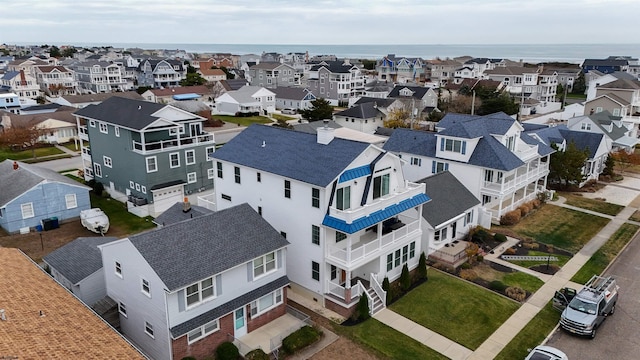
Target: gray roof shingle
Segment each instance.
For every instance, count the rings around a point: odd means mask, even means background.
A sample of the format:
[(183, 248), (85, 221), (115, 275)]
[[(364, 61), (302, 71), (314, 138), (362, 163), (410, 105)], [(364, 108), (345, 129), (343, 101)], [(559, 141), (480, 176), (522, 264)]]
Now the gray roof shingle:
[(245, 203), (230, 208), (177, 223), (129, 237), (131, 242), (145, 259), (171, 292), (200, 280), (222, 272), (230, 268), (247, 262), (267, 253), (277, 250), (289, 244), (286, 239), (249, 206)]
[(351, 117), (359, 119), (370, 119), (376, 117), (384, 117), (384, 115), (377, 107), (377, 103), (373, 102), (365, 102), (367, 103), (360, 104), (339, 112), (333, 115), (338, 116)]
[(435, 227), (467, 211), (474, 206), (479, 204), (480, 202), (455, 176), (448, 171), (445, 171), (420, 180), (417, 182), (426, 184), (426, 193), (432, 200), (422, 205), (423, 209), (422, 216), (429, 224)]
[(268, 89), (274, 93), (277, 99), (303, 100), (310, 92), (309, 90), (304, 88), (298, 87), (285, 87), (281, 86), (279, 87)]
[(335, 137), (328, 145), (317, 143), (317, 135), (280, 128), (261, 125), (251, 125), (214, 153), (213, 158), (222, 160), (275, 174), (322, 187), (326, 187), (340, 175), (352, 161), (364, 151), (370, 144)]
[(141, 130), (160, 118), (151, 115), (168, 105), (116, 97), (112, 97), (97, 105), (90, 105), (75, 112), (76, 115), (93, 119), (137, 130)]
[(183, 202), (178, 202), (174, 204), (153, 220), (153, 222), (159, 225), (165, 226), (169, 225), (185, 220), (201, 216), (208, 214), (213, 213), (213, 211), (203, 207), (194, 205), (190, 205), (190, 210), (186, 212), (183, 211)]
[(412, 91), (412, 97), (418, 99), (422, 99), (429, 90), (431, 88), (427, 87), (414, 86), (400, 85), (396, 85), (390, 92), (388, 96), (388, 98), (397, 98), (402, 97), (400, 94), (400, 90), (407, 88), (408, 89)]
[(118, 240), (116, 237), (80, 237), (46, 255), (43, 260), (72, 283), (76, 284), (103, 267), (101, 252), (97, 246)]

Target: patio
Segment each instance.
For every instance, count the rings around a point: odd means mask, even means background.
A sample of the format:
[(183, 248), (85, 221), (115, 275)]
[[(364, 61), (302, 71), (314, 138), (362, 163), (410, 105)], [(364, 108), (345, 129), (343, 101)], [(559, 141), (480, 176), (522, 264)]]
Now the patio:
[(312, 323), (308, 316), (287, 305), (287, 313), (276, 319), (238, 339), (234, 339), (234, 343), (238, 348), (243, 356), (252, 350), (260, 348), (268, 354), (281, 347), (283, 339), (300, 328), (306, 325), (311, 325)]
[(467, 256), (465, 250), (467, 248), (468, 242), (466, 241), (457, 240), (449, 244), (451, 246), (444, 246), (437, 250), (429, 254), (430, 260), (442, 262), (447, 264), (455, 268), (459, 266), (463, 263), (467, 261)]

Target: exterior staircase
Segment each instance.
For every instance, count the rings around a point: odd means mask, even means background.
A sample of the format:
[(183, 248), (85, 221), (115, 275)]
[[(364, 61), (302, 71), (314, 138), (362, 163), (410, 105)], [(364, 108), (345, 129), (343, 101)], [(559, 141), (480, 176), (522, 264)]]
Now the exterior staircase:
[(367, 292), (369, 298), (374, 300), (373, 301), (373, 305), (370, 310), (371, 317), (372, 316), (376, 314), (383, 309), (386, 308), (386, 304), (380, 298), (377, 294), (372, 287), (370, 287), (366, 289), (366, 294)]
[(107, 296), (95, 303), (92, 307), (93, 310), (109, 324), (114, 328), (120, 332), (120, 321), (118, 308), (118, 304), (114, 300)]

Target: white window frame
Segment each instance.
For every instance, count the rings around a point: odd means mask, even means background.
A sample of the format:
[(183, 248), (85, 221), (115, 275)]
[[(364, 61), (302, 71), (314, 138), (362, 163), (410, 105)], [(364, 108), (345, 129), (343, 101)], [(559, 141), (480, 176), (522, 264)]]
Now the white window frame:
[(214, 179), (215, 175), (215, 170), (214, 168), (211, 168), (207, 169), (207, 178), (210, 179)]
[(95, 120), (89, 120), (89, 125), (90, 127), (94, 127), (95, 129), (96, 124)]
[(135, 188), (135, 185), (133, 181), (129, 181), (129, 186), (132, 190), (133, 189)]
[(114, 263), (114, 271), (115, 275), (121, 278), (123, 278), (122, 266), (120, 262), (116, 261)]
[(103, 178), (102, 177), (101, 165), (98, 163), (94, 163), (94, 175), (97, 177)]
[(139, 183), (135, 183), (135, 190), (137, 191), (141, 191), (141, 188)]
[(114, 126), (114, 133), (116, 137), (120, 137), (120, 128), (118, 126)]
[[(171, 168), (179, 168), (180, 166), (180, 153), (176, 152), (175, 153), (171, 153), (170, 152), (169, 157), (170, 163), (169, 161), (170, 167)], [(178, 161), (176, 165), (173, 164), (174, 162), (174, 160)]]
[[(187, 339), (189, 345), (194, 343), (206, 337), (211, 334), (216, 332), (220, 330), (219, 321), (218, 319), (207, 323), (187, 333)], [(192, 336), (197, 334), (196, 338), (192, 338)], [(216, 327), (212, 327), (213, 324)]]
[(126, 307), (126, 305), (124, 303), (120, 302), (118, 304), (118, 309), (119, 313), (125, 317), (126, 318), (128, 318)]
[(100, 122), (99, 123), (99, 129), (100, 133), (107, 134), (108, 134), (108, 125), (106, 123)]
[(146, 321), (145, 322), (145, 334), (146, 334), (152, 338), (155, 339), (153, 325)]
[[(250, 313), (252, 319), (258, 317), (263, 314), (275, 308), (283, 303), (283, 294), (282, 287), (274, 291), (251, 302), (250, 307)], [(272, 304), (263, 308), (261, 305), (261, 300), (271, 297)]]
[(214, 160), (208, 156), (211, 154), (214, 154), (215, 152), (215, 147), (213, 146), (211, 147), (206, 147), (205, 152), (205, 161), (209, 161)]
[(143, 278), (141, 278), (141, 292), (146, 296), (150, 298), (151, 298), (150, 285), (149, 281)]
[[(190, 285), (185, 288), (185, 300), (186, 308), (189, 309), (199, 305), (203, 303), (216, 298), (216, 287), (215, 280), (212, 276)], [(203, 290), (207, 290), (212, 289), (212, 294), (205, 297), (203, 297)], [(190, 304), (189, 303), (189, 297), (197, 294), (197, 300)], [(189, 288), (194, 287), (195, 286), (197, 290), (189, 295)], [(210, 280), (212, 285), (208, 286), (207, 287), (204, 283)]]
[(27, 203), (21, 204), (21, 209), (22, 219), (34, 218), (35, 214), (34, 208), (32, 202)]
[[(187, 165), (191, 165), (196, 163), (195, 152), (195, 150), (189, 150), (185, 151), (185, 164)], [(189, 161), (189, 157), (191, 156), (191, 161)]]
[(146, 186), (142, 185), (141, 186), (141, 192), (145, 194), (147, 193), (146, 188)]
[(189, 172), (191, 173), (187, 173), (187, 183), (191, 184), (192, 183), (196, 183), (197, 181), (197, 173), (195, 172)]
[[(158, 170), (157, 156), (152, 156), (145, 158), (145, 161), (147, 173), (151, 173), (159, 171)], [(153, 158), (153, 169), (150, 169), (150, 162), (148, 161), (152, 160)]]
[[(253, 271), (253, 279), (255, 280), (263, 277), (276, 271), (278, 267), (277, 260), (276, 252), (274, 251), (266, 254), (257, 258), (252, 261)], [(270, 259), (271, 255), (274, 258)], [(274, 266), (271, 268), (269, 267)]]
[(111, 158), (107, 156), (103, 156), (103, 163), (105, 167), (112, 168), (112, 160)]
[(66, 209), (70, 209), (77, 208), (77, 198), (75, 193), (70, 193), (72, 194), (67, 194), (65, 195), (65, 199)]

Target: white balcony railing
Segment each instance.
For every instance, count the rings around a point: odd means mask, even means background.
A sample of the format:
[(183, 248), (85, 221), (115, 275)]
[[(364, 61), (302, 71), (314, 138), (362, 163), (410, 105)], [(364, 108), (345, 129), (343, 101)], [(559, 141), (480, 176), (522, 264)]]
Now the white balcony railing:
[(520, 148), (515, 150), (515, 154), (523, 161), (526, 162), (534, 158), (538, 155), (538, 145), (537, 145), (529, 147), (528, 145), (526, 148), (520, 149)]
[[(349, 301), (347, 301), (346, 296), (346, 287), (328, 280), (326, 282), (326, 292), (340, 299), (348, 304), (352, 302), (360, 296), (365, 290), (361, 283), (359, 281), (349, 289), (351, 289), (351, 295)], [(349, 278), (347, 281), (351, 281)]]
[(519, 174), (515, 177), (500, 183), (484, 181), (483, 184), (483, 190), (492, 192), (493, 193), (499, 193), (503, 194), (512, 192), (534, 180), (547, 175), (549, 172), (548, 163), (541, 163), (540, 166), (533, 167), (527, 172), (523, 174)]
[(80, 126), (79, 129), (78, 134), (80, 139), (88, 141), (89, 140), (88, 137), (87, 127), (85, 126)]
[(353, 268), (378, 257), (385, 251), (394, 244), (400, 243), (406, 240), (409, 236), (414, 234), (420, 230), (420, 220), (412, 221), (404, 226), (385, 235), (379, 236), (372, 240), (351, 248), (341, 248), (337, 246), (328, 246), (327, 257), (338, 263), (346, 268)]
[(341, 210), (331, 207), (329, 215), (331, 216), (344, 221), (349, 224), (358, 219), (369, 215), (377, 211), (382, 210), (390, 206), (411, 198), (417, 195), (425, 193), (425, 184), (419, 184), (406, 181), (404, 186), (388, 194), (362, 206), (353, 209)]
[(213, 134), (201, 134), (201, 135), (190, 137), (180, 138), (151, 142), (142, 143), (134, 140), (133, 143), (133, 151), (144, 154), (151, 152), (160, 152), (169, 149), (206, 144), (214, 144), (214, 138)]

